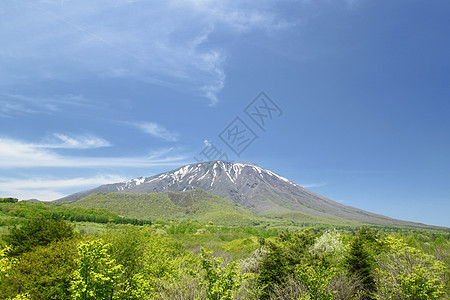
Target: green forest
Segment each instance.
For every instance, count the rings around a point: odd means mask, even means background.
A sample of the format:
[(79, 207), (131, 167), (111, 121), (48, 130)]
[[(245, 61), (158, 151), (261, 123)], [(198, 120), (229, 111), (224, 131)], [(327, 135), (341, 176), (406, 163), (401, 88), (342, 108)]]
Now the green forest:
[(124, 217), (103, 208), (92, 208), (9, 200), (0, 201), (0, 299), (448, 299), (450, 267), (450, 232), (446, 230), (379, 226), (368, 224), (364, 226), (315, 224), (311, 223), (297, 224), (251, 220), (252, 224), (230, 225), (207, 221), (171, 219), (145, 219)]

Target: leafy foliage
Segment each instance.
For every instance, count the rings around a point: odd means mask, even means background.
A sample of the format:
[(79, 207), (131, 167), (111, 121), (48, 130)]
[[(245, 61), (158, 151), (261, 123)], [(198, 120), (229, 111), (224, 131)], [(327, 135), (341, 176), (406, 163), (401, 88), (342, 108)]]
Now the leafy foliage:
[(324, 264), (336, 264), (338, 265), (342, 263), (344, 259), (344, 255), (346, 248), (343, 242), (342, 242), (340, 233), (336, 231), (327, 231), (316, 239), (314, 243), (310, 249), (310, 253), (316, 258), (320, 260)]
[(12, 268), (13, 260), (7, 256), (7, 254), (10, 250), (10, 247), (6, 247), (6, 248), (0, 250), (0, 282), (4, 282), (4, 280), (8, 277), (9, 277), (8, 271)]
[(439, 299), (444, 293), (445, 282), (443, 281), (445, 266), (441, 261), (437, 261), (433, 256), (424, 253), (418, 249), (408, 246), (400, 239), (391, 237), (387, 237), (386, 242), (388, 246), (388, 251), (377, 257), (378, 266), (376, 269), (376, 281), (379, 293), (380, 299), (391, 299), (391, 295), (395, 295), (396, 299)]
[(114, 260), (109, 253), (109, 245), (103, 243), (99, 238), (91, 241), (83, 242), (78, 246), (78, 252), (79, 258), (76, 260), (77, 268), (73, 275), (70, 290), (71, 290), (72, 298), (76, 300), (80, 299), (84, 300), (91, 299), (118, 299), (116, 289), (119, 277), (123, 271), (123, 267)]
[(4, 240), (11, 246), (11, 250), (7, 253), (12, 256), (16, 256), (22, 253), (29, 251), (34, 247), (39, 246), (44, 246), (54, 241), (70, 238), (74, 235), (72, 226), (64, 221), (56, 221), (39, 217), (30, 220), (26, 222), (20, 227), (15, 226), (11, 229), (9, 234), (4, 237)]
[[(70, 299), (69, 289), (72, 272), (75, 270), (76, 248), (77, 240), (56, 241), (44, 246), (39, 246), (28, 252), (24, 253), (18, 258), (9, 258), (9, 267), (4, 274), (7, 275), (0, 282), (0, 298), (7, 298), (8, 295), (19, 294), (23, 291), (27, 292), (28, 297), (35, 299)], [(3, 260), (8, 259), (4, 256)]]
[(0, 198), (0, 203), (15, 203), (19, 201), (17, 200), (19, 199), (10, 197), (8, 198)]
[(263, 287), (263, 291), (262, 298), (268, 298), (270, 294), (273, 290), (274, 286), (282, 284), (287, 277), (287, 275), (293, 275), (298, 265), (301, 265), (310, 255), (308, 250), (314, 243), (317, 234), (309, 230), (306, 230), (295, 234), (287, 233), (283, 233), (273, 242), (269, 241), (262, 243), (267, 251), (267, 252), (262, 259), (258, 279), (259, 285)]
[(371, 295), (375, 288), (375, 281), (373, 276), (373, 272), (374, 266), (373, 259), (365, 249), (361, 238), (357, 237), (353, 241), (350, 246), (350, 248), (346, 262), (349, 272), (357, 276), (361, 282), (364, 288), (364, 298), (371, 299)]
[(317, 266), (303, 265), (297, 266), (297, 274), (300, 281), (305, 287), (307, 289), (309, 298), (311, 299), (324, 300), (333, 299), (333, 292), (327, 290), (327, 289), (336, 273), (336, 269), (332, 268), (328, 268), (322, 264)]
[(204, 278), (200, 285), (206, 287), (207, 300), (232, 300), (233, 298), (234, 291), (238, 289), (240, 285), (241, 277), (238, 271), (239, 268), (236, 262), (231, 262), (222, 268), (223, 259), (213, 257), (211, 252), (209, 252), (202, 248), (200, 256), (202, 270), (204, 271)]
[(151, 220), (122, 217), (105, 209), (81, 207), (62, 205), (59, 203), (46, 203), (22, 201), (14, 204), (10, 203), (0, 203), (0, 213), (4, 214), (10, 218), (5, 223), (14, 225), (17, 218), (22, 218), (27, 219), (41, 217), (56, 220), (65, 220), (73, 222), (89, 222), (102, 223), (129, 224), (138, 225), (151, 224)]
[[(143, 226), (108, 223), (73, 223), (76, 227), (89, 226), (98, 230), (83, 230), (85, 234), (75, 234), (73, 227), (56, 216), (60, 213), (99, 213), (99, 217), (108, 216), (108, 221), (116, 215), (104, 209), (71, 207), (19, 202), (20, 203), (0, 203), (0, 217), (14, 225), (0, 228), (4, 243), (0, 248), (0, 298), (7, 299), (241, 299), (445, 299), (448, 295), (450, 233), (443, 231), (431, 231), (403, 228), (381, 228), (375, 230), (367, 228), (331, 230), (327, 225), (305, 230), (298, 229), (280, 232), (280, 227), (258, 221), (252, 226), (243, 225), (227, 226), (215, 222), (157, 220)], [(174, 197), (174, 201), (179, 204), (186, 200)]]

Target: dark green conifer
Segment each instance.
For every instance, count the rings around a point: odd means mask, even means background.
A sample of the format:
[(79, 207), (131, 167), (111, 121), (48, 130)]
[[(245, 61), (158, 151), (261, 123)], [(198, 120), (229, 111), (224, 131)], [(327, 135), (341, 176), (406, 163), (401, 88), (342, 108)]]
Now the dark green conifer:
[(375, 290), (375, 281), (373, 275), (373, 266), (374, 264), (373, 259), (365, 248), (362, 237), (357, 236), (353, 240), (351, 244), (349, 253), (346, 260), (347, 267), (350, 273), (356, 275), (360, 280), (364, 288), (365, 296), (364, 294), (364, 299), (373, 299), (372, 294)]

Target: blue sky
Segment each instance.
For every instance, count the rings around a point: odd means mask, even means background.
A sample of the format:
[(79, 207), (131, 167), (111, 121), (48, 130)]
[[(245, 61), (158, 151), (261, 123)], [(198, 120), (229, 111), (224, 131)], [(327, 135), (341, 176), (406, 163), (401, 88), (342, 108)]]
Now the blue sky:
[[(78, 0), (16, 1), (4, 0), (0, 4), (0, 192), (4, 196), (50, 200), (88, 188), (170, 170), (185, 164), (207, 159), (205, 150), (220, 149), (230, 160), (254, 162), (318, 193), (342, 203), (396, 218), (450, 227), (450, 18), (450, 2), (442, 0), (430, 1), (345, 0), (228, 1), (188, 0), (184, 1)], [(225, 144), (236, 118), (254, 133), (251, 144), (242, 143), (238, 155)], [(244, 111), (248, 105), (260, 108), (265, 123), (262, 130)], [(265, 108), (258, 96), (262, 90), (270, 97)], [(275, 103), (280, 110), (266, 110)]]

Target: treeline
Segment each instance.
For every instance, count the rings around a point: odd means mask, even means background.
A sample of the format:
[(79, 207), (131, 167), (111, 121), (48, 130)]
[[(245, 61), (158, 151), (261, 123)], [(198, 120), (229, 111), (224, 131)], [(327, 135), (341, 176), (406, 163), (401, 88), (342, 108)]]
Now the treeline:
[(18, 199), (16, 198), (9, 197), (7, 198), (0, 198), (0, 203), (14, 203), (18, 202)]
[(120, 224), (145, 225), (151, 225), (153, 221), (133, 218), (129, 218), (117, 216), (106, 216), (98, 215), (90, 212), (86, 213), (74, 211), (56, 212), (54, 211), (49, 213), (45, 213), (44, 216), (54, 220), (67, 220), (73, 222), (87, 222), (102, 223), (104, 224), (109, 223)]
[(324, 231), (310, 229), (280, 233), (274, 237), (256, 230), (257, 246), (237, 259), (223, 258), (224, 252), (219, 255), (200, 247), (188, 249), (180, 240), (201, 241), (205, 235), (209, 241), (211, 234), (229, 241), (226, 245), (244, 246), (253, 241), (246, 228), (234, 228), (189, 222), (160, 224), (140, 227), (120, 224), (101, 234), (82, 235), (74, 231), (72, 225), (62, 220), (42, 218), (31, 218), (18, 226), (12, 226), (7, 234), (2, 236), (4, 245), (0, 252), (0, 299), (220, 299), (425, 299), (449, 299), (449, 242), (444, 231), (440, 237), (427, 238), (427, 242), (420, 242), (411, 235), (390, 234), (363, 227), (354, 232)]
[(65, 220), (73, 222), (90, 222), (106, 224), (107, 223), (119, 224), (146, 225), (153, 224), (150, 220), (122, 217), (105, 209), (93, 208), (77, 207), (58, 205), (51, 203), (30, 202), (22, 201), (17, 203), (14, 202), (0, 203), (0, 213), (10, 217), (2, 220), (0, 225), (11, 225), (16, 223), (21, 219), (43, 216), (50, 219), (57, 220)]

